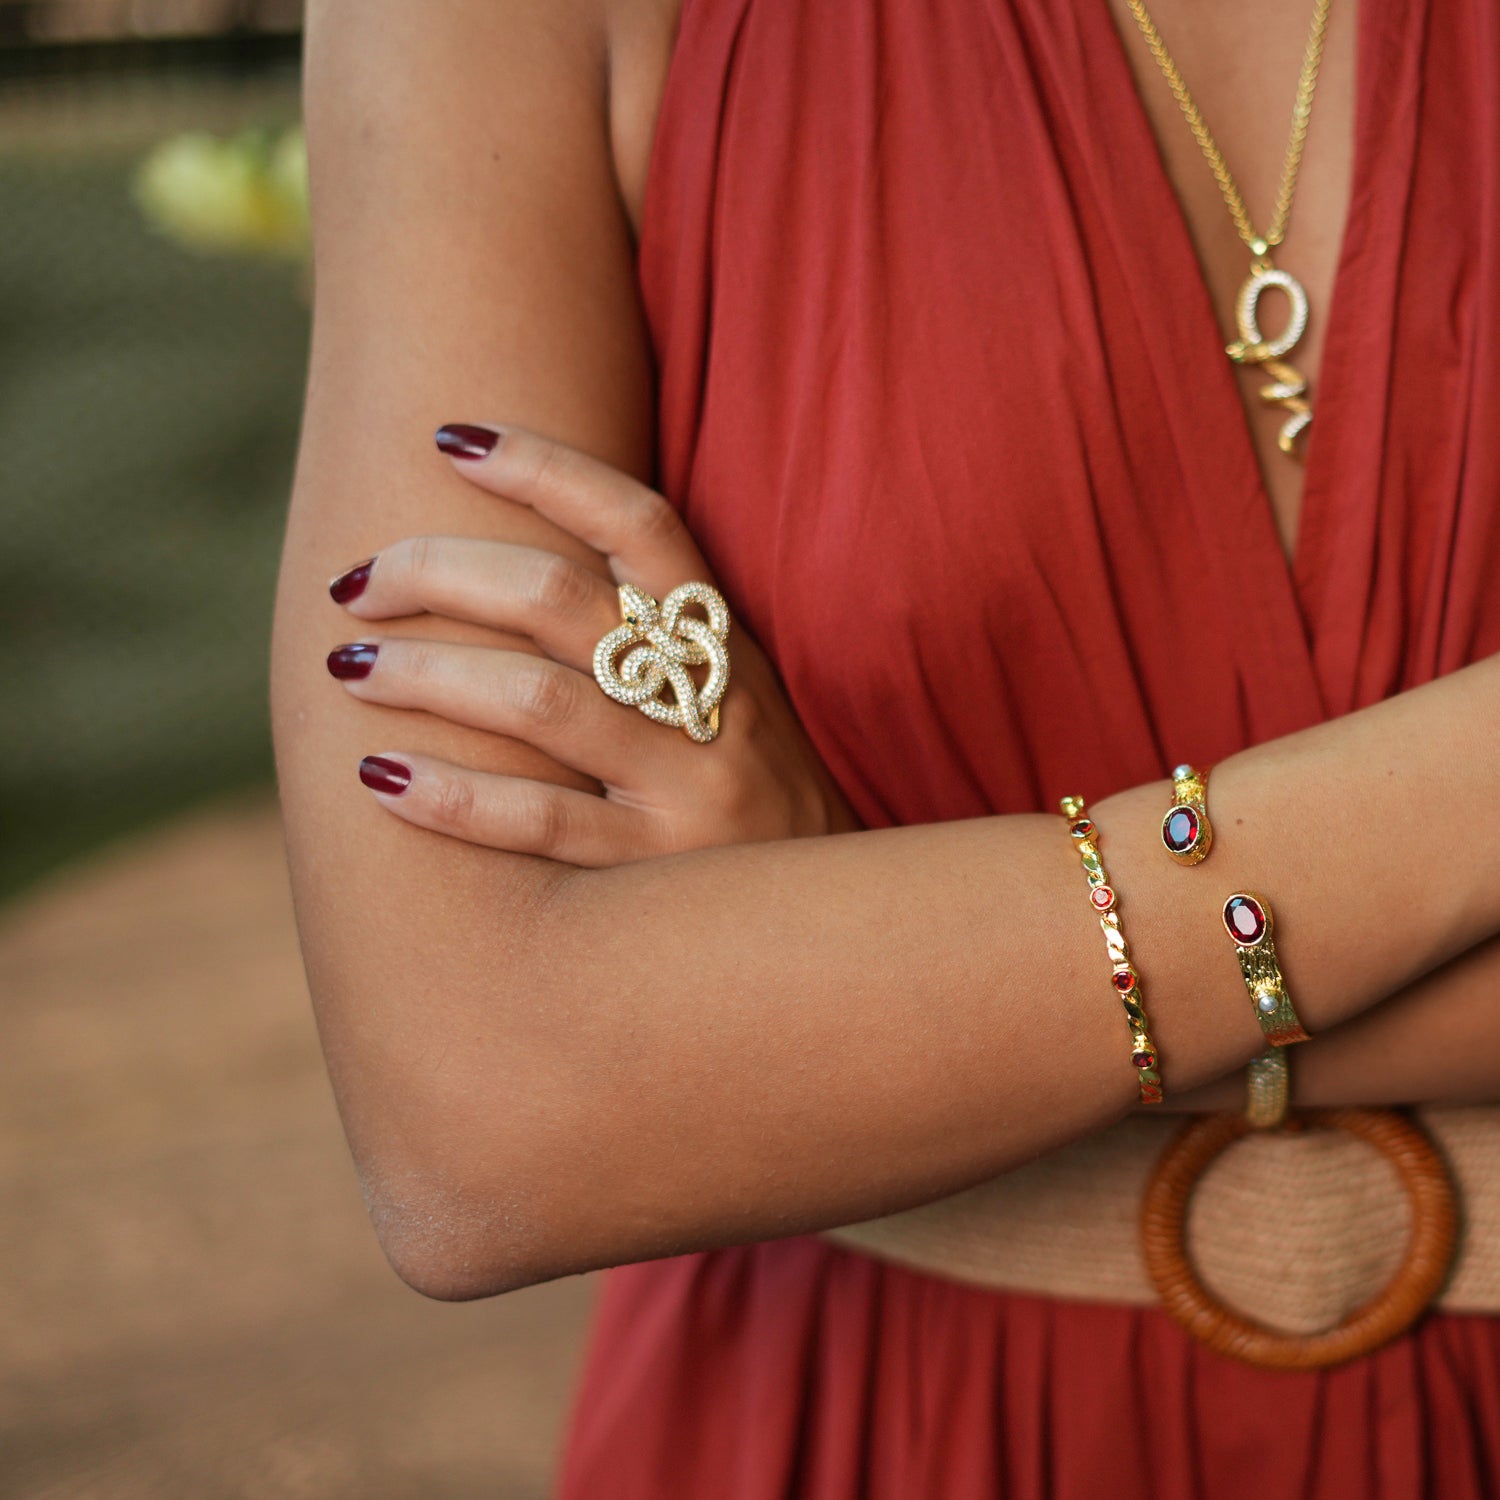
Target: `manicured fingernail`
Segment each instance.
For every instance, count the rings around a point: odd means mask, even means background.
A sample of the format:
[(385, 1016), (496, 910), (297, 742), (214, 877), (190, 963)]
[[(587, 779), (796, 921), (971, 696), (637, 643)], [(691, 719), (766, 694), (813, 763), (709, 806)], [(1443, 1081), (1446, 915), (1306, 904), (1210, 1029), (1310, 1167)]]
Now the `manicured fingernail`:
[(378, 645), (374, 643), (352, 643), (336, 647), (327, 657), (328, 670), (335, 677), (341, 679), (362, 679), (367, 677), (375, 664), (378, 652)]
[(335, 603), (347, 604), (361, 595), (368, 584), (375, 559), (370, 558), (339, 575), (329, 584), (329, 592)]
[(438, 448), (451, 457), (467, 460), (478, 460), (487, 457), (493, 450), (500, 435), (495, 429), (469, 424), (445, 424), (438, 429), (435, 436)]
[(359, 776), (364, 785), (374, 791), (391, 795), (399, 795), (407, 789), (412, 779), (412, 773), (409, 767), (397, 761), (382, 756), (365, 756), (359, 764)]

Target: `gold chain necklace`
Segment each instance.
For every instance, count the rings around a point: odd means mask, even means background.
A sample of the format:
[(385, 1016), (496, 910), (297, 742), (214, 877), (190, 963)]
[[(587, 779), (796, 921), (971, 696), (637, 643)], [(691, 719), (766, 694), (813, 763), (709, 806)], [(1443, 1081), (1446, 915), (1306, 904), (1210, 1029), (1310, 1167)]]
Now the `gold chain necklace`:
[[(1289, 412), (1277, 437), (1280, 450), (1297, 458), (1296, 438), (1312, 421), (1306, 381), (1299, 371), (1281, 358), (1297, 344), (1307, 325), (1308, 301), (1300, 282), (1273, 264), (1269, 252), (1283, 241), (1288, 223), (1319, 70), (1331, 0), (1316, 0), (1293, 113), (1292, 129), (1273, 218), (1266, 235), (1256, 235), (1242, 197), (1222, 155), (1142, 0), (1125, 0), (1215, 176), (1236, 229), (1252, 255), (1251, 272), (1238, 291), (1235, 312), (1240, 337), (1225, 350), (1235, 363), (1261, 365), (1273, 380), (1259, 392), (1262, 399)], [(1284, 329), (1275, 339), (1263, 339), (1258, 324), (1258, 301), (1267, 287), (1279, 287), (1290, 300), (1290, 316)]]

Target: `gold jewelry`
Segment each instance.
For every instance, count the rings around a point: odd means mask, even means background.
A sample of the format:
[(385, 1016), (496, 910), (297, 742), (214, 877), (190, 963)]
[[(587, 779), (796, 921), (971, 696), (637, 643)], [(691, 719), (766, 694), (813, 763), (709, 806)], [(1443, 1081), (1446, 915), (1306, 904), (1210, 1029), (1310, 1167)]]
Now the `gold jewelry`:
[(1118, 898), (1110, 885), (1098, 851), (1098, 829), (1087, 815), (1083, 798), (1072, 796), (1061, 799), (1060, 809), (1082, 860), (1090, 890), (1089, 901), (1099, 918), (1113, 972), (1111, 981), (1123, 1005), (1132, 1036), (1132, 1061), (1137, 1068), (1141, 1103), (1161, 1104), (1163, 1096), (1158, 1053), (1149, 1035), (1140, 978), (1133, 965), (1116, 908)]
[[(601, 689), (614, 700), (634, 707), (658, 722), (680, 728), (697, 743), (711, 742), (719, 730), (719, 705), (727, 686), (730, 664), (726, 642), (730, 627), (729, 607), (721, 594), (708, 583), (693, 581), (676, 586), (660, 602), (632, 584), (620, 585), (618, 593), (623, 623), (600, 638), (593, 655), (593, 673)], [(687, 667), (706, 664), (709, 672), (702, 688), (695, 685)], [(707, 620), (681, 613), (690, 604), (702, 607)], [(676, 703), (663, 702), (657, 694), (670, 684)], [(628, 650), (617, 671), (616, 657)]]
[(1273, 917), (1267, 901), (1252, 892), (1238, 892), (1228, 898), (1223, 909), (1224, 926), (1235, 945), (1245, 983), (1253, 1004), (1256, 1017), (1269, 1043), (1275, 1048), (1310, 1039), (1295, 1011), (1281, 972), (1273, 941)]
[(1285, 1121), (1289, 1104), (1289, 1074), (1287, 1054), (1283, 1047), (1273, 1046), (1249, 1062), (1247, 1069), (1247, 1099), (1246, 1116), (1250, 1124), (1257, 1129), (1270, 1129), (1278, 1127)]
[[(1167, 852), (1182, 865), (1195, 865), (1209, 856), (1213, 835), (1206, 807), (1208, 772), (1183, 763), (1173, 770), (1174, 802), (1162, 822), (1161, 837)], [(1258, 1129), (1275, 1128), (1285, 1120), (1289, 1101), (1289, 1073), (1286, 1056), (1278, 1042), (1250, 1062), (1247, 1069), (1247, 1119)], [(1265, 1014), (1258, 1000), (1257, 1015), (1264, 1019)], [(1226, 927), (1230, 920), (1226, 906)]]
[[(1273, 380), (1259, 392), (1262, 399), (1289, 412), (1278, 436), (1278, 448), (1297, 458), (1296, 439), (1313, 419), (1304, 376), (1281, 358), (1299, 341), (1308, 321), (1308, 303), (1305, 291), (1296, 279), (1273, 265), (1269, 252), (1282, 243), (1288, 223), (1320, 66), (1331, 0), (1316, 0), (1294, 107), (1291, 132), (1273, 219), (1266, 235), (1256, 235), (1242, 197), (1222, 155), (1142, 0), (1125, 0), (1214, 175), (1238, 233), (1252, 254), (1251, 273), (1239, 289), (1235, 310), (1239, 339), (1225, 348), (1235, 363), (1261, 365)], [(1270, 286), (1284, 290), (1292, 307), (1285, 329), (1274, 339), (1263, 338), (1257, 321), (1260, 295)]]
[(1162, 841), (1168, 853), (1181, 865), (1194, 865), (1206, 858), (1211, 847), (1213, 834), (1206, 808), (1208, 770), (1199, 771), (1189, 765), (1180, 765), (1173, 770), (1174, 800), (1163, 820), (1161, 831)]

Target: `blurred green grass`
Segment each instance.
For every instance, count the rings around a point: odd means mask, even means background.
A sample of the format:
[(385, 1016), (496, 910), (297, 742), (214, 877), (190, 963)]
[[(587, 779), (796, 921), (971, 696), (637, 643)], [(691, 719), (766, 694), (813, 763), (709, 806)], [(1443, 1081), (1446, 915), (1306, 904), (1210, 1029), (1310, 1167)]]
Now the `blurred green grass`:
[(130, 180), (143, 148), (133, 139), (34, 151), (11, 139), (0, 153), (0, 598), (0, 896), (11, 893), (78, 852), (209, 796), (272, 776), (266, 701), (270, 612), (301, 402), (308, 320), (295, 269), (285, 264), (194, 255), (149, 229), (130, 196)]

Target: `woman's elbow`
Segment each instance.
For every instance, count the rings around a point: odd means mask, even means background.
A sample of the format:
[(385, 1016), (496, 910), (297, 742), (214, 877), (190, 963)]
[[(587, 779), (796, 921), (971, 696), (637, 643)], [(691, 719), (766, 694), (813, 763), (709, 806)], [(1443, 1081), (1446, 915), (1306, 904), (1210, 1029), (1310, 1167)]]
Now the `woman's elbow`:
[(619, 1168), (597, 1180), (586, 1110), (571, 1088), (542, 1066), (507, 1070), (497, 1057), (477, 1048), (461, 1065), (445, 1067), (364, 1120), (365, 1128), (351, 1132), (356, 1169), (368, 1216), (384, 1255), (399, 1278), (423, 1296), (442, 1301), (476, 1300), (597, 1268), (594, 1214), (606, 1211), (607, 1184)]
[(454, 1174), (448, 1170), (395, 1172), (362, 1169), (360, 1175), (368, 1214), (382, 1252), (400, 1281), (427, 1298), (454, 1303), (491, 1297), (573, 1273), (584, 1268), (568, 1265), (557, 1247), (557, 1230), (523, 1184), (512, 1178), (501, 1193), (456, 1185)]

